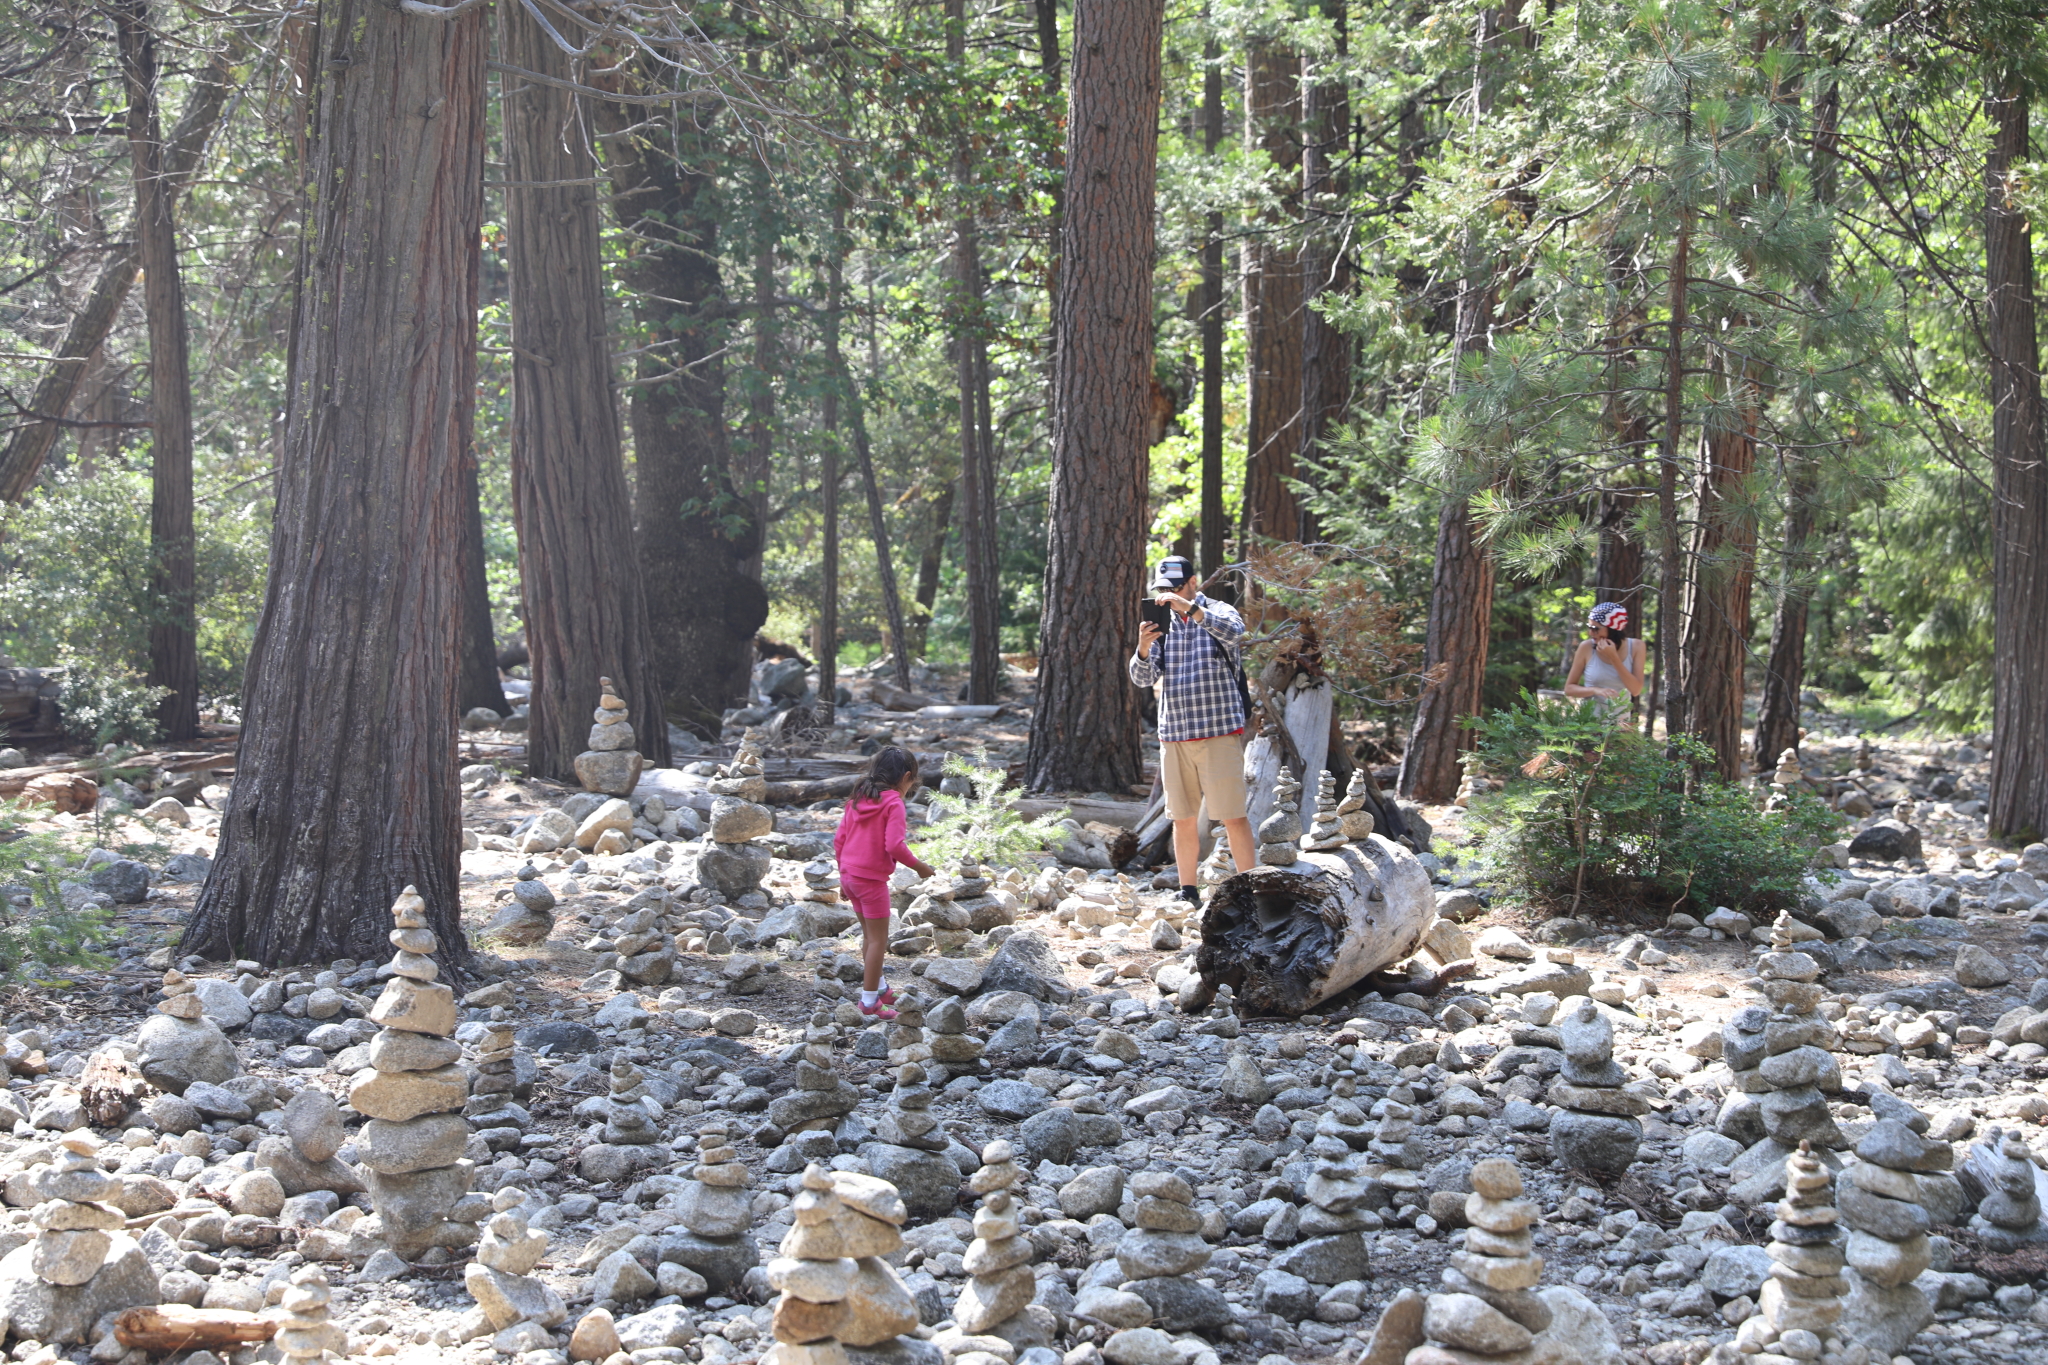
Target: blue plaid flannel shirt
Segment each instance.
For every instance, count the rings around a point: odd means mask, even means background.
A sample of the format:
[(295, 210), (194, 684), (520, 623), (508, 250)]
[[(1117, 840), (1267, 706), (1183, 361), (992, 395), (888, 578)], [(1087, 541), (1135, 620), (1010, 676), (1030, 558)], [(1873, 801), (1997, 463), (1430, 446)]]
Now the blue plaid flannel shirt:
[(1194, 600), (1204, 615), (1198, 624), (1177, 613), (1166, 635), (1153, 645), (1150, 656), (1133, 655), (1129, 662), (1129, 678), (1135, 686), (1149, 688), (1164, 675), (1159, 708), (1158, 736), (1162, 742), (1181, 742), (1228, 734), (1243, 728), (1246, 719), (1233, 671), (1225, 656), (1235, 657), (1237, 644), (1245, 629), (1241, 615), (1231, 606), (1197, 594)]

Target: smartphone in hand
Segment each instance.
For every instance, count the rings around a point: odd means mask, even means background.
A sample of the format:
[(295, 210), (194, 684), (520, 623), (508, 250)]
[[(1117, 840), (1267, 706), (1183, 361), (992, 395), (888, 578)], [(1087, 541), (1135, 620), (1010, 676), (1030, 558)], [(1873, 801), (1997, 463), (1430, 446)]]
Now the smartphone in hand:
[(1141, 598), (1141, 620), (1156, 627), (1164, 633), (1171, 627), (1173, 612), (1168, 606), (1158, 603), (1151, 595)]

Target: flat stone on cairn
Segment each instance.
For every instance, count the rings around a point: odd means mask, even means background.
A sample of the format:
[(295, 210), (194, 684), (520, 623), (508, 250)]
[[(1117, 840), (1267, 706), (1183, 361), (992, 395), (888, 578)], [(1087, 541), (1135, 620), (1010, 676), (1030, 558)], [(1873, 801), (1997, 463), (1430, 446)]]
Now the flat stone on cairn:
[(1343, 838), (1355, 842), (1366, 840), (1373, 832), (1375, 824), (1373, 815), (1367, 807), (1366, 770), (1362, 767), (1355, 767), (1343, 798), (1335, 808)]
[(1840, 1218), (1851, 1228), (1844, 1248), (1849, 1269), (1849, 1295), (1839, 1334), (1886, 1358), (1900, 1353), (1933, 1320), (1934, 1310), (1914, 1279), (1930, 1266), (1932, 1253), (1927, 1234), (1932, 1222), (1922, 1202), (1918, 1174), (1946, 1172), (1954, 1162), (1949, 1144), (1924, 1138), (1898, 1119), (1886, 1118), (1875, 1123), (1856, 1145), (1857, 1160), (1846, 1167), (1839, 1196)]
[(1319, 774), (1317, 807), (1312, 826), (1302, 840), (1302, 847), (1309, 851), (1327, 851), (1340, 848), (1347, 842), (1337, 810), (1338, 802), (1334, 775), (1326, 768)]
[(983, 1164), (971, 1178), (971, 1188), (983, 1197), (973, 1222), (975, 1236), (965, 1253), (965, 1268), (970, 1278), (956, 1303), (953, 1318), (960, 1330), (967, 1335), (1002, 1335), (1001, 1326), (1025, 1310), (1036, 1295), (1036, 1281), (1030, 1267), (1033, 1252), (1029, 1239), (1022, 1235), (1012, 1189), (1020, 1177), (1011, 1143), (999, 1139), (987, 1145), (982, 1152)]
[(919, 1321), (915, 1301), (884, 1259), (902, 1246), (900, 1227), (908, 1214), (894, 1186), (875, 1177), (826, 1171), (814, 1164), (806, 1168), (792, 1211), (795, 1223), (767, 1268), (768, 1282), (782, 1294), (774, 1310), (773, 1329), (777, 1344), (763, 1359), (765, 1365), (843, 1365), (846, 1359), (841, 1343), (870, 1348), (914, 1329)]
[(1983, 1156), (1972, 1162), (1973, 1169), (1983, 1169), (1988, 1175), (1988, 1193), (1969, 1222), (1970, 1231), (1994, 1251), (2010, 1252), (2026, 1244), (2048, 1241), (2048, 1224), (2044, 1224), (2034, 1165), (2024, 1141), (2016, 1134), (1994, 1132)]
[(758, 889), (773, 860), (769, 850), (751, 841), (773, 830), (773, 814), (760, 804), (767, 792), (763, 757), (765, 737), (758, 729), (748, 728), (731, 763), (721, 767), (708, 785), (715, 797), (710, 828), (698, 865), (699, 877), (731, 899)]
[(769, 1121), (787, 1133), (833, 1127), (842, 1116), (853, 1112), (862, 1099), (862, 1092), (838, 1073), (833, 1046), (839, 1039), (839, 1030), (828, 1011), (815, 1011), (805, 1031), (803, 1050), (796, 1068), (796, 1089), (771, 1101), (767, 1112)]
[[(1261, 823), (1256, 833), (1257, 856), (1260, 864), (1277, 867), (1289, 866), (1298, 860), (1299, 844), (1303, 830), (1298, 808), (1303, 787), (1283, 764), (1275, 784), (1273, 811)], [(1219, 854), (1224, 841), (1218, 840)]]
[(556, 1292), (531, 1274), (545, 1254), (549, 1243), (545, 1233), (532, 1230), (518, 1210), (524, 1194), (515, 1187), (500, 1190), (493, 1201), (494, 1212), (477, 1247), (476, 1259), (464, 1268), (464, 1283), (497, 1333), (528, 1321), (548, 1329), (567, 1318), (567, 1307)]
[(108, 1201), (119, 1192), (120, 1181), (103, 1170), (97, 1158), (101, 1143), (89, 1130), (81, 1129), (62, 1136), (55, 1161), (30, 1172), (26, 1184), (39, 1199), (31, 1216), (38, 1235), (0, 1259), (0, 1315), (19, 1338), (50, 1343), (85, 1342), (101, 1315), (160, 1301), (157, 1275), (141, 1246), (125, 1232), (126, 1214)]
[(240, 1061), (233, 1045), (211, 1019), (207, 1018), (193, 982), (175, 969), (166, 972), (162, 981), (166, 997), (138, 1031), (139, 1067), (145, 1079), (161, 1090), (181, 1096), (194, 1081), (221, 1084), (241, 1073)]
[(408, 885), (394, 903), (392, 975), (368, 1016), (382, 1029), (371, 1045), (369, 1068), (357, 1073), (350, 1087), (350, 1104), (367, 1119), (357, 1143), (375, 1213), (375, 1226), (366, 1218), (353, 1230), (364, 1239), (381, 1242), (407, 1262), (433, 1249), (466, 1246), (477, 1238), (474, 1225), (448, 1221), (447, 1212), (470, 1189), (474, 1165), (461, 1157), (470, 1133), (462, 1113), (468, 1098), (468, 1077), (455, 1062), (461, 1051), (452, 1038), (458, 1016), (452, 989), (434, 980), (439, 971), (429, 955), (438, 947), (426, 917), (424, 900)]
[(319, 1265), (305, 1265), (292, 1273), (279, 1303), (280, 1315), (273, 1341), (286, 1360), (294, 1365), (316, 1365), (330, 1352), (338, 1356), (346, 1354), (346, 1331), (329, 1319), (331, 1292), (324, 1270)]
[(625, 702), (614, 694), (614, 682), (609, 678), (600, 677), (601, 696), (588, 739), (589, 748), (574, 759), (574, 771), (586, 790), (618, 797), (628, 797), (637, 785), (645, 759), (634, 749), (635, 739)]
[(1565, 1167), (1609, 1179), (1620, 1176), (1636, 1158), (1643, 1131), (1638, 1116), (1650, 1108), (1647, 1099), (1623, 1088), (1627, 1073), (1613, 1059), (1613, 1024), (1593, 1000), (1582, 998), (1559, 1021), (1564, 1055), (1561, 1074), (1548, 1093), (1549, 1102), (1558, 1107), (1547, 1132), (1552, 1153)]

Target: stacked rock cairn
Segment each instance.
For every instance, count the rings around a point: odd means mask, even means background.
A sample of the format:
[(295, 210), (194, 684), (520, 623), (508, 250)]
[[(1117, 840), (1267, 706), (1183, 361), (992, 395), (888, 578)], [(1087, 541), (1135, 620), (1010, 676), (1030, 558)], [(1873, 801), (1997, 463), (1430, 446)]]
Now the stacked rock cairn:
[(965, 1011), (956, 997), (946, 997), (924, 1015), (932, 1061), (946, 1066), (953, 1074), (971, 1073), (976, 1071), (985, 1046), (982, 1040), (969, 1034)]
[(323, 1189), (344, 1196), (365, 1190), (356, 1168), (340, 1160), (337, 1154), (347, 1137), (337, 1104), (328, 1093), (310, 1085), (294, 1094), (283, 1107), (284, 1133), (263, 1138), (257, 1148), (256, 1165), (273, 1173), (288, 1198)]
[(369, 1047), (370, 1068), (357, 1073), (350, 1087), (350, 1104), (366, 1118), (357, 1143), (376, 1217), (374, 1229), (359, 1223), (355, 1231), (409, 1261), (435, 1249), (467, 1246), (476, 1236), (474, 1225), (447, 1221), (448, 1212), (470, 1189), (474, 1165), (462, 1157), (470, 1132), (462, 1113), (469, 1095), (468, 1078), (458, 1065), (462, 1047), (452, 1039), (458, 1017), (452, 989), (435, 981), (438, 970), (430, 955), (439, 945), (428, 924), (424, 899), (408, 885), (394, 903), (392, 973), (368, 1017), (381, 1028)]
[(906, 1062), (898, 1067), (888, 1110), (881, 1116), (877, 1130), (878, 1139), (885, 1143), (919, 1150), (942, 1151), (950, 1145), (937, 1120), (929, 1112), (934, 1097), (924, 1067), (916, 1062)]
[(478, 1043), (469, 1096), (464, 1109), (465, 1116), (494, 1150), (516, 1149), (529, 1119), (513, 1100), (516, 1087), (515, 1060), (516, 1036), (513, 1024), (496, 1020), (484, 1026), (484, 1038)]
[(1815, 1012), (1824, 995), (1818, 962), (1809, 954), (1795, 950), (1789, 914), (1781, 914), (1771, 933), (1771, 950), (1758, 958), (1757, 969), (1771, 1014), (1764, 1030), (1764, 1056), (1755, 1066), (1755, 1081), (1738, 1076), (1745, 1090), (1760, 1094), (1760, 1116), (1766, 1135), (1789, 1153), (1802, 1141), (1833, 1148), (1848, 1145), (1828, 1110), (1827, 1096), (1842, 1089), (1840, 1066), (1830, 1049), (1838, 1044), (1834, 1026)]
[[(51, 1342), (84, 1341), (99, 1314), (158, 1301), (157, 1277), (140, 1245), (125, 1233), (126, 1215), (107, 1200), (119, 1192), (119, 1180), (103, 1171), (97, 1158), (102, 1143), (88, 1129), (80, 1129), (60, 1137), (58, 1154), (51, 1163), (31, 1173), (29, 1185), (40, 1201), (31, 1214), (38, 1235), (0, 1261), (0, 1281), (28, 1286), (30, 1294), (14, 1291), (5, 1307), (16, 1335)], [(23, 1259), (35, 1280), (23, 1275)]]
[(1927, 1234), (1933, 1222), (1922, 1202), (1918, 1175), (1945, 1172), (1954, 1164), (1950, 1144), (1927, 1139), (1914, 1129), (1927, 1127), (1927, 1119), (1915, 1114), (1911, 1122), (1882, 1117), (1856, 1144), (1856, 1161), (1847, 1167), (1839, 1194), (1840, 1215), (1850, 1229), (1845, 1248), (1847, 1264), (1855, 1272), (1840, 1334), (1888, 1358), (1900, 1352), (1933, 1320), (1933, 1307), (1913, 1280), (1932, 1263)]
[(840, 879), (835, 862), (830, 859), (819, 859), (805, 865), (802, 872), (805, 888), (801, 899), (826, 904), (836, 904), (840, 899)]
[(1031, 1269), (1032, 1245), (1022, 1234), (1011, 1188), (1020, 1178), (1011, 1143), (1001, 1140), (989, 1143), (982, 1152), (983, 1164), (972, 1176), (970, 1186), (982, 1199), (973, 1222), (975, 1236), (963, 1258), (969, 1278), (952, 1315), (961, 1331), (969, 1335), (1000, 1334), (1000, 1326), (1026, 1309), (1036, 1295), (1036, 1281)]
[(330, 1352), (340, 1356), (346, 1352), (346, 1333), (340, 1326), (329, 1321), (330, 1287), (324, 1271), (317, 1265), (304, 1265), (292, 1273), (279, 1303), (281, 1314), (273, 1341), (282, 1355), (295, 1365), (316, 1365)]
[(1795, 1361), (1820, 1362), (1824, 1365), (1869, 1365), (1869, 1349), (1859, 1344), (1846, 1344), (1834, 1334), (1842, 1313), (1844, 1251), (1837, 1239), (1836, 1212), (1831, 1195), (1832, 1177), (1806, 1142), (1787, 1160), (1785, 1197), (1777, 1204), (1767, 1249), (1773, 1266), (1761, 1292), (1759, 1311), (1741, 1324), (1734, 1341), (1715, 1348), (1715, 1365), (1731, 1365), (1747, 1357), (1762, 1365), (1791, 1365)]
[(1348, 840), (1343, 831), (1338, 808), (1339, 802), (1333, 774), (1325, 767), (1318, 776), (1317, 807), (1311, 827), (1302, 839), (1302, 847), (1309, 851), (1331, 851), (1342, 847)]
[(1465, 1249), (1454, 1253), (1440, 1277), (1449, 1292), (1428, 1295), (1422, 1331), (1431, 1343), (1409, 1350), (1405, 1365), (1469, 1365), (1472, 1357), (1496, 1357), (1527, 1350), (1552, 1321), (1552, 1310), (1536, 1290), (1544, 1263), (1533, 1251), (1532, 1225), (1539, 1215), (1534, 1203), (1524, 1198), (1521, 1174), (1511, 1161), (1496, 1157), (1476, 1162), (1471, 1175), (1473, 1190), (1464, 1203), (1469, 1226)]
[(1638, 1116), (1650, 1108), (1646, 1098), (1622, 1088), (1627, 1074), (1613, 1058), (1613, 1024), (1591, 999), (1582, 999), (1559, 1023), (1564, 1055), (1560, 1077), (1549, 1089), (1548, 1100), (1558, 1108), (1547, 1131), (1552, 1152), (1566, 1167), (1606, 1178), (1619, 1177), (1636, 1157), (1643, 1131)]
[[(1303, 829), (1299, 813), (1302, 786), (1283, 764), (1275, 783), (1273, 811), (1260, 824), (1256, 833), (1257, 856), (1260, 864), (1277, 867), (1289, 866), (1297, 861)], [(1219, 840), (1219, 856), (1225, 841)]]
[(620, 1054), (611, 1065), (607, 1114), (602, 1136), (603, 1142), (610, 1145), (643, 1146), (658, 1142), (662, 1136), (652, 1109), (659, 1107), (649, 1094), (641, 1071), (627, 1058)]
[(833, 1049), (841, 1034), (830, 1012), (821, 1009), (814, 1012), (805, 1030), (803, 1050), (796, 1068), (796, 1089), (771, 1101), (768, 1111), (769, 1121), (789, 1134), (809, 1130), (833, 1128), (843, 1116), (854, 1111), (863, 1094), (837, 1072)]
[(1136, 1200), (1136, 1227), (1119, 1238), (1115, 1254), (1130, 1291), (1154, 1303), (1158, 1295), (1146, 1292), (1148, 1281), (1195, 1274), (1209, 1263), (1213, 1252), (1200, 1233), (1201, 1219), (1193, 1208), (1194, 1192), (1185, 1180), (1173, 1173), (1146, 1172), (1133, 1176), (1126, 1187)]
[(1420, 1206), (1423, 1202), (1421, 1169), (1427, 1157), (1422, 1145), (1414, 1136), (1415, 1095), (1406, 1085), (1392, 1086), (1385, 1098), (1375, 1101), (1368, 1114), (1379, 1123), (1368, 1145), (1368, 1172), (1396, 1207)]
[(628, 797), (637, 785), (645, 761), (635, 748), (635, 738), (626, 703), (614, 694), (614, 683), (609, 677), (600, 677), (601, 697), (588, 738), (589, 748), (574, 759), (574, 769), (579, 780), (587, 791), (620, 797)]
[(137, 1036), (141, 1053), (139, 1068), (146, 1079), (163, 1091), (181, 1095), (194, 1080), (219, 1084), (239, 1073), (241, 1064), (233, 1045), (212, 1020), (206, 1017), (194, 983), (174, 968), (164, 973), (162, 985), (166, 998), (158, 1004), (156, 1014), (144, 1022)]
[(681, 1240), (681, 1262), (701, 1275), (714, 1288), (722, 1290), (737, 1282), (758, 1260), (758, 1252), (747, 1231), (751, 1223), (751, 1175), (730, 1142), (730, 1130), (721, 1123), (710, 1123), (698, 1131), (698, 1153), (691, 1180), (680, 1195), (676, 1217), (691, 1236)]
[(802, 1175), (802, 1190), (791, 1207), (795, 1223), (766, 1269), (770, 1285), (780, 1292), (772, 1322), (777, 1345), (763, 1359), (764, 1365), (846, 1365), (842, 1341), (858, 1346), (876, 1345), (917, 1326), (916, 1304), (884, 1258), (902, 1246), (900, 1227), (908, 1214), (894, 1187), (877, 1178), (827, 1172), (813, 1163)]
[(528, 862), (517, 871), (512, 888), (512, 902), (499, 910), (488, 924), (488, 934), (518, 944), (532, 944), (544, 941), (554, 931), (556, 896), (540, 878), (536, 868)]
[(773, 814), (760, 803), (768, 794), (763, 756), (765, 735), (751, 727), (745, 733), (731, 762), (718, 768), (718, 775), (707, 784), (714, 798), (706, 845), (699, 858), (699, 877), (731, 900), (758, 889), (773, 860), (770, 851), (752, 841), (773, 831)]
[(922, 1002), (914, 997), (902, 996), (896, 1005), (897, 1017), (891, 1023), (885, 1036), (889, 1063), (899, 1066), (909, 1063), (921, 1063), (931, 1060), (933, 1054), (924, 1029), (925, 1018)]
[(1336, 808), (1342, 835), (1347, 840), (1355, 842), (1365, 840), (1373, 833), (1375, 825), (1374, 817), (1367, 807), (1366, 774), (1364, 768), (1358, 767), (1353, 770), (1344, 795)]
[(495, 1332), (503, 1332), (524, 1322), (546, 1329), (566, 1319), (568, 1309), (558, 1294), (531, 1274), (548, 1249), (548, 1235), (531, 1229), (518, 1210), (524, 1196), (518, 1188), (506, 1187), (493, 1196), (494, 1211), (477, 1246), (476, 1259), (464, 1267), (465, 1286), (480, 1306)]
[(1982, 1164), (1988, 1168), (1988, 1192), (1969, 1223), (1970, 1230), (1995, 1251), (2009, 1252), (2024, 1244), (2048, 1240), (2048, 1228), (2042, 1225), (2042, 1212), (2034, 1166), (2025, 1143), (2017, 1134), (1993, 1132), (1990, 1159)]
[[(1367, 1207), (1378, 1191), (1366, 1168), (1367, 1158), (1337, 1131), (1323, 1132), (1325, 1119), (1334, 1131), (1343, 1128), (1338, 1115), (1327, 1111), (1318, 1122), (1318, 1131), (1307, 1149), (1316, 1162), (1305, 1188), (1310, 1206), (1300, 1215), (1300, 1233), (1304, 1238), (1380, 1228), (1383, 1221)], [(1351, 1116), (1359, 1111), (1346, 1103)]]

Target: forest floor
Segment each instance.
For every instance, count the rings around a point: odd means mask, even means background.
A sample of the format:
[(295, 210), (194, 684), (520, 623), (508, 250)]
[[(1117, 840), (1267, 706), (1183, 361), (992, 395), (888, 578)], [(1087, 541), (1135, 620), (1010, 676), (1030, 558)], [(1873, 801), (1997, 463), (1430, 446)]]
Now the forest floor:
[[(1472, 1161), (1487, 1154), (1514, 1158), (1543, 1217), (1535, 1232), (1545, 1286), (1570, 1286), (1597, 1304), (1629, 1361), (1695, 1365), (1751, 1311), (1764, 1279), (1767, 1212), (1749, 1131), (1716, 1131), (1733, 1076), (1718, 1059), (1721, 1023), (1755, 998), (1754, 943), (1640, 910), (1631, 923), (1539, 920), (1477, 866), (1458, 809), (1428, 808), (1439, 909), (1501, 955), (1478, 954), (1482, 975), (1434, 999), (1353, 994), (1294, 1021), (1180, 1013), (1173, 993), (1195, 946), (1158, 950), (1132, 923), (1080, 930), (1040, 901), (993, 934), (962, 933), (944, 955), (889, 960), (888, 977), (928, 1006), (954, 995), (978, 1037), (1003, 1027), (1009, 1044), (940, 1087), (933, 1110), (963, 1177), (992, 1139), (1015, 1140), (1027, 1173), (1020, 1198), (1055, 1336), (1004, 1343), (951, 1330), (974, 1202), (963, 1185), (939, 1190), (942, 1215), (917, 1218), (895, 1260), (920, 1304), (927, 1344), (873, 1357), (904, 1365), (990, 1349), (1001, 1360), (1090, 1365), (1104, 1345), (1117, 1365), (1208, 1365), (1215, 1359), (1357, 1360), (1385, 1304), (1403, 1287), (1431, 1288), (1459, 1245)], [(728, 1123), (755, 1184), (755, 1234), (767, 1256), (788, 1226), (800, 1152), (868, 1171), (895, 1071), (850, 1002), (857, 934), (755, 941), (754, 929), (803, 895), (805, 866), (830, 855), (833, 811), (778, 807), (763, 893), (730, 907), (697, 890), (695, 840), (608, 857), (513, 853), (510, 832), (571, 793), (506, 772), (468, 785), (463, 916), (480, 951), (463, 1019), (518, 1024), (530, 1125), (512, 1151), (471, 1140), (479, 1190), (524, 1189), (527, 1213), (554, 1241), (538, 1273), (571, 1305), (556, 1346), (610, 1281), (593, 1272), (620, 1246), (653, 1261), (676, 1222), (676, 1188), (704, 1125)], [(1861, 768), (1855, 739), (1814, 739), (1805, 751), (1810, 778), (1863, 790), (1879, 810), (1912, 798), (1925, 845), (1920, 864), (1852, 864), (1814, 925), (1851, 925), (1819, 947), (1846, 1087), (1830, 1111), (1850, 1143), (1873, 1125), (1868, 1092), (1882, 1089), (1919, 1108), (1962, 1165), (1974, 1144), (2017, 1130), (2048, 1169), (2048, 1047), (2016, 1041), (2021, 1021), (2048, 1010), (2048, 893), (2020, 895), (2039, 864), (1984, 838), (1985, 760), (1966, 744), (1877, 743)], [(90, 1056), (110, 1047), (130, 1055), (164, 968), (297, 995), (330, 984), (346, 993), (335, 1031), (294, 1045), (291, 1026), (218, 1014), (238, 1048), (251, 1116), (215, 1115), (193, 1134), (161, 1133), (151, 1105), (109, 1130), (120, 1171), (162, 1179), (179, 1200), (226, 1190), (300, 1087), (345, 1093), (365, 1058), (377, 965), (340, 962), (281, 972), (176, 957), (173, 945), (198, 888), (156, 876), (144, 902), (115, 907), (118, 967), (8, 994), (4, 1011), (16, 1073), (9, 1091), (28, 1120), (0, 1142), (0, 1177), (43, 1158)], [(1077, 1295), (1122, 1281), (1112, 1252), (1135, 1212), (1128, 1194), (1089, 1206), (1090, 1169), (1178, 1171), (1190, 1183), (1214, 1255), (1196, 1277), (1225, 1323), (1144, 1342), (1074, 1315)], [(1546, 1144), (1557, 1000), (1504, 987), (1530, 962), (1582, 970), (1616, 1033), (1616, 1057), (1650, 1105), (1638, 1160), (1619, 1181), (1595, 1181), (1560, 1168)], [(1917, 1363), (2048, 1359), (2048, 1264), (1987, 1254), (1960, 1206), (1934, 1209), (1933, 1267), (1920, 1278), (1938, 1314), (1904, 1353)], [(1414, 1104), (1422, 1202), (1352, 1239), (1304, 1237), (1317, 1124), (1350, 1111), (1331, 1089), (1348, 1067), (1361, 1110), (1403, 1087)], [(356, 1355), (491, 1358), (492, 1344), (454, 1263), (383, 1279), (334, 1263), (335, 1310)], [(753, 1361), (770, 1345), (768, 1292), (758, 1273), (728, 1295), (613, 1303), (638, 1364)], [(770, 754), (770, 780), (844, 772), (862, 739), (1020, 759), (1030, 719), (1023, 699), (986, 721), (924, 717), (858, 705), (842, 713), (844, 749)], [(804, 1028), (821, 1008), (838, 1024), (840, 1073), (863, 1097), (831, 1143), (780, 1131), (763, 1115), (793, 1082)], [(304, 1234), (285, 1217), (269, 1245), (178, 1243), (170, 1253), (224, 1304), (275, 1303)], [(96, 843), (162, 867), (177, 854), (211, 856), (223, 788), (211, 786), (190, 804), (187, 826), (61, 815), (37, 823), (83, 849)], [(655, 1165), (620, 1174), (594, 1161), (610, 1062), (623, 1055), (646, 1072), (663, 1112)], [(676, 950), (669, 980), (621, 990), (606, 943), (627, 899), (664, 890)], [(996, 939), (1038, 932), (1061, 969), (1035, 999), (978, 986)], [(520, 947), (484, 935), (529, 861), (556, 897), (554, 932)], [(1128, 824), (1144, 805), (1138, 793), (1075, 793), (1076, 815)], [(1229, 1088), (1224, 1062), (1241, 1049), (1264, 1077), (1262, 1097)], [(1093, 1146), (1028, 1120), (1058, 1107), (1074, 1110)], [(484, 734), (464, 761), (509, 762), (517, 736)], [(1994, 984), (1957, 961), (1970, 944), (1986, 950), (2007, 979)], [(1935, 913), (1912, 915), (1893, 887), (1928, 887)], [(1137, 885), (1140, 911), (1164, 906), (1167, 893)]]

